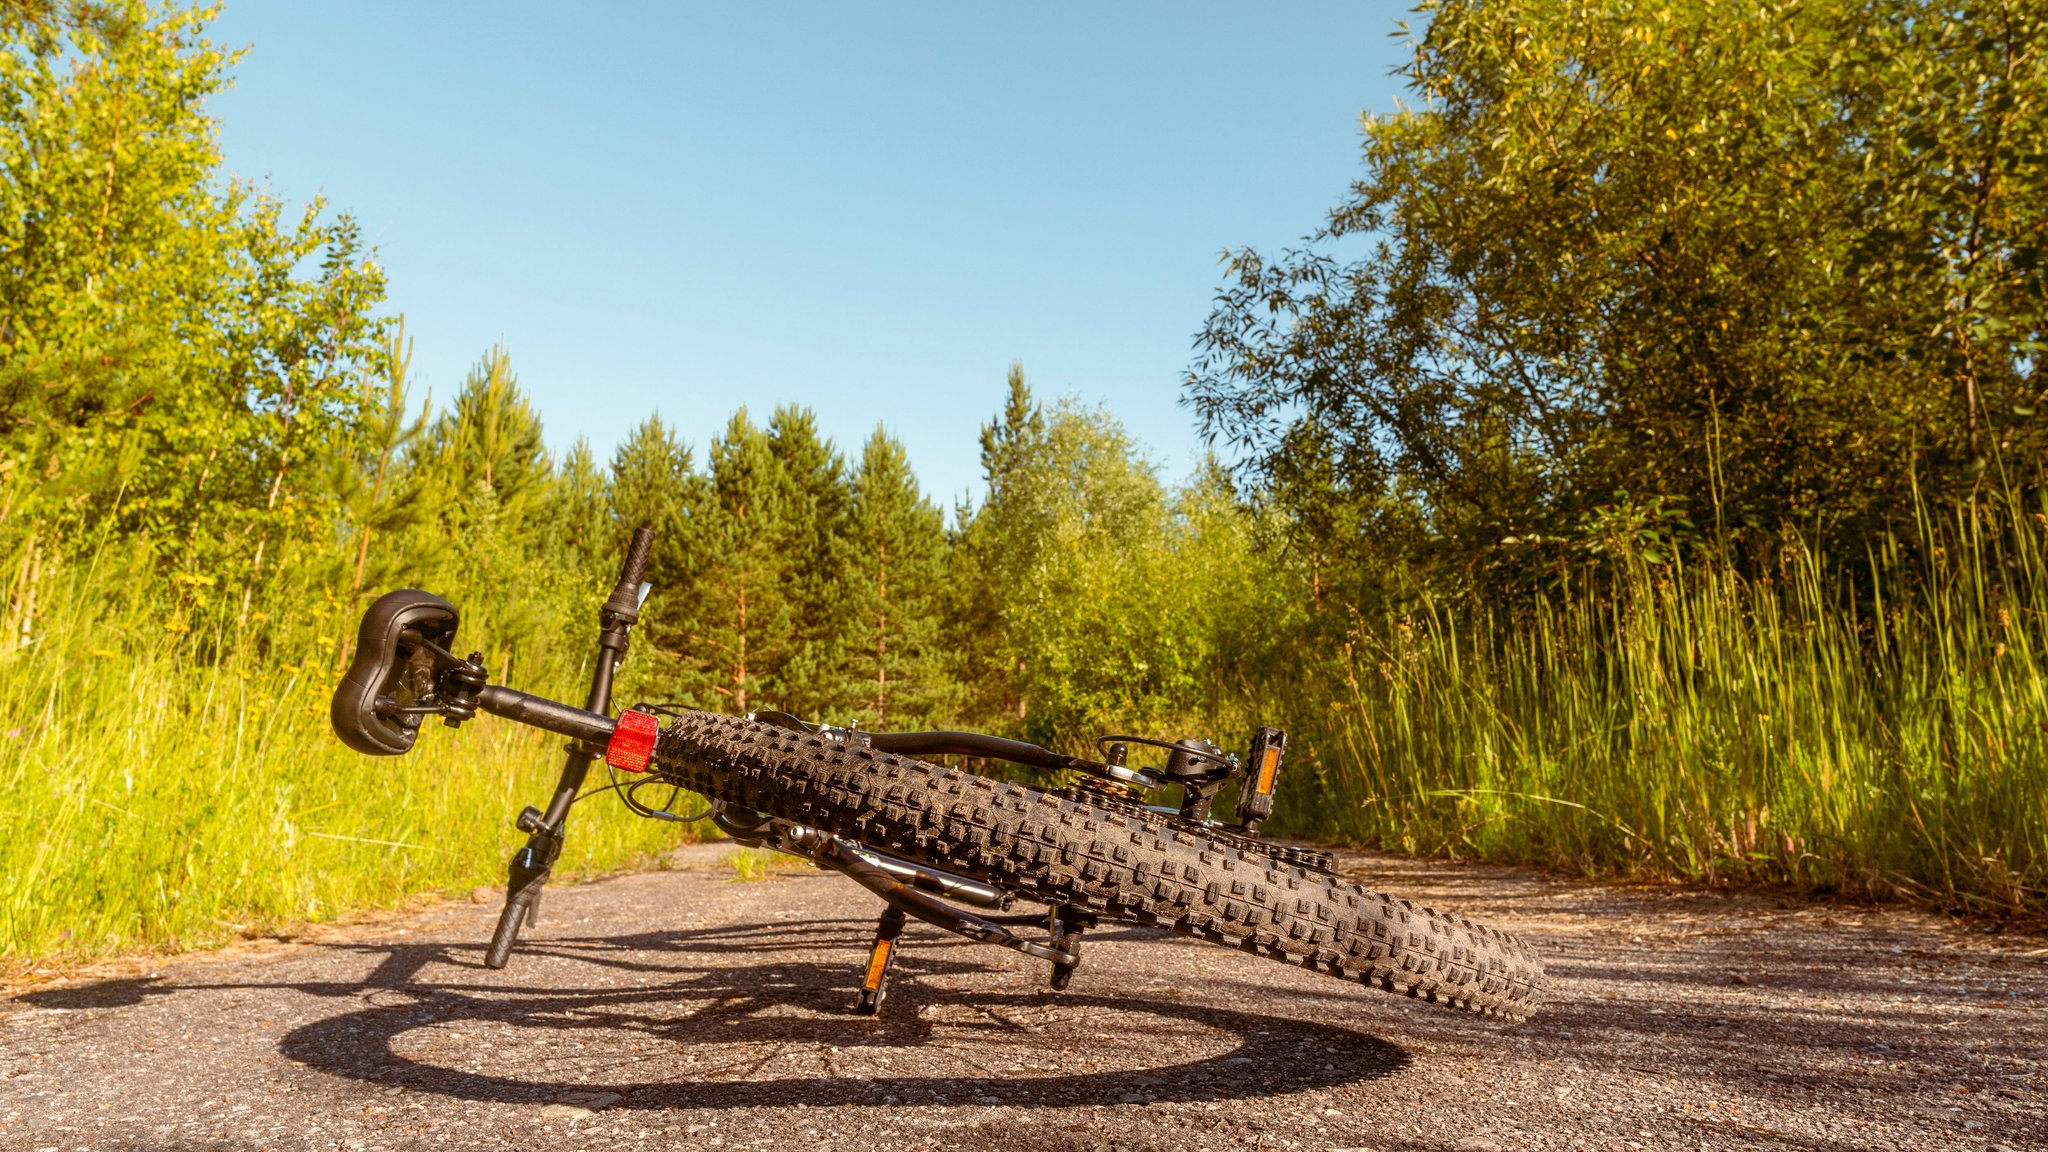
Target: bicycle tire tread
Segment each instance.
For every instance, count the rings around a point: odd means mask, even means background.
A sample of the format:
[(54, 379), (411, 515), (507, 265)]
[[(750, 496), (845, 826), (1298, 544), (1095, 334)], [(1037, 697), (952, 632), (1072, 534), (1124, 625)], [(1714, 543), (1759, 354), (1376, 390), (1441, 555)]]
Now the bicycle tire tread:
[(1044, 791), (744, 719), (688, 712), (664, 729), (656, 759), (663, 774), (707, 796), (843, 835), (877, 849), (998, 884), (1032, 900), (1070, 905), (1171, 930), (1410, 997), (1509, 1022), (1524, 1019), (1539, 1003), (1544, 981), (1542, 963), (1528, 946), (1511, 934), (1331, 876), (1239, 850), (1138, 816), (1112, 812)]

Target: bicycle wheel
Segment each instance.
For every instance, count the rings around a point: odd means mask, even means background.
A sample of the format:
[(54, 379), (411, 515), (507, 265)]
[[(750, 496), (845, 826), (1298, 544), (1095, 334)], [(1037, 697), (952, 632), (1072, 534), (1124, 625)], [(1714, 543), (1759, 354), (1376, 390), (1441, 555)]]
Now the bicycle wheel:
[(875, 848), (994, 883), (1033, 900), (1083, 907), (1109, 916), (1149, 924), (1471, 1013), (1519, 1021), (1536, 1007), (1543, 983), (1542, 963), (1526, 945), (1507, 933), (1368, 890), (1360, 885), (1169, 827), (1140, 814), (1113, 811), (1023, 786), (744, 719), (691, 712), (664, 728), (658, 750), (659, 772), (688, 788), (728, 803), (830, 831)]

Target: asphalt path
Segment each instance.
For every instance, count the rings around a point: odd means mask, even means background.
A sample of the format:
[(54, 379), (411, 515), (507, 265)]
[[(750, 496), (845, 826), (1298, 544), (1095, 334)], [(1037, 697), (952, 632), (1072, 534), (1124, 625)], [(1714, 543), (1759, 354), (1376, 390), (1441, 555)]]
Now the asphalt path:
[(0, 1149), (974, 1149), (1306, 1149), (2048, 1149), (2048, 941), (1924, 914), (1794, 902), (1768, 896), (1624, 889), (1502, 869), (1345, 854), (1344, 870), (1377, 887), (1484, 918), (1537, 941), (1554, 977), (1550, 1001), (1528, 1024), (1504, 1027), (1155, 930), (1105, 927), (1087, 940), (1084, 964), (1064, 994), (1045, 989), (1043, 963), (912, 924), (881, 1016), (849, 1013), (877, 904), (845, 879), (810, 871), (739, 882), (716, 843), (677, 851), (669, 869), (557, 888), (509, 969), (480, 965), (495, 907), (465, 902), (169, 962), (129, 961), (26, 988), (0, 1001)]

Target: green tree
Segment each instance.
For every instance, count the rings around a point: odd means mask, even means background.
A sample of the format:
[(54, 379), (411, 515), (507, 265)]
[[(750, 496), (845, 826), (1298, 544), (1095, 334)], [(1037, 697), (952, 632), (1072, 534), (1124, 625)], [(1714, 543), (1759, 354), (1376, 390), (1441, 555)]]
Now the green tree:
[(94, 540), (81, 524), (156, 535), (177, 565), (253, 582), (278, 549), (326, 530), (332, 457), (349, 443), (381, 347), (375, 311), (384, 283), (347, 216), (327, 220), (317, 200), (293, 218), (278, 201), (220, 175), (216, 125), (203, 111), (206, 98), (224, 86), (235, 58), (205, 38), (213, 8), (156, 13), (139, 0), (10, 11), (0, 23), (0, 173), (0, 417), (9, 471), (37, 478), (16, 508), (60, 538)]
[(778, 696), (780, 674), (796, 648), (794, 629), (800, 609), (792, 573), (801, 558), (790, 551), (793, 495), (787, 474), (769, 436), (740, 409), (710, 446), (708, 487), (695, 529), (697, 576), (682, 607), (679, 632), (686, 685), (705, 706), (723, 706), (740, 713), (784, 703)]
[(1627, 0), (1440, 0), (1405, 72), (1416, 108), (1365, 119), (1364, 174), (1305, 247), (1270, 259), (1252, 250), (1229, 253), (1225, 289), (1201, 336), (1187, 394), (1209, 433), (1241, 444), (1274, 480), (1298, 463), (1302, 444), (1321, 450), (1338, 503), (1360, 513), (1376, 554), (1464, 578), (1524, 583), (1631, 537), (1644, 555), (1669, 556), (1672, 538), (1760, 564), (1788, 532), (1832, 541), (1854, 555), (1871, 532), (1907, 521), (1916, 495), (1967, 496), (1992, 465), (2027, 471), (2048, 454), (2039, 407), (2045, 317), (2041, 220), (2048, 217), (2048, 75), (2039, 49), (2048, 15), (2038, 4), (1896, 0), (1750, 4), (1697, 0), (1647, 7)]
[[(1166, 491), (1127, 433), (1106, 413), (1065, 402), (1048, 411), (1032, 400), (1021, 370), (1012, 368), (1003, 412), (983, 432), (983, 461), (989, 489), (979, 509), (965, 510), (952, 557), (954, 598), (949, 610), (973, 710), (983, 720), (1036, 738), (1066, 741), (1080, 738), (1079, 715), (1130, 714), (1130, 688), (1075, 688), (1081, 677), (1098, 687), (1118, 678), (1118, 647), (1128, 647), (1142, 621), (1157, 618), (1149, 608), (1133, 612), (1134, 603), (1157, 603), (1156, 573), (1144, 560), (1163, 543), (1171, 519)], [(1075, 706), (1069, 690), (1093, 694), (1094, 705)], [(1086, 657), (1070, 641), (1082, 635), (1090, 641)]]
[(774, 410), (766, 433), (770, 451), (781, 469), (786, 502), (780, 527), (781, 546), (789, 558), (786, 593), (791, 601), (789, 652), (774, 678), (775, 693), (785, 708), (806, 715), (823, 715), (839, 706), (839, 667), (848, 638), (841, 596), (843, 577), (839, 568), (836, 544), (847, 529), (850, 496), (845, 463), (833, 445), (819, 433), (815, 413), (801, 406), (785, 405)]
[(470, 371), (449, 408), (432, 424), (412, 469), (425, 497), (418, 506), (426, 530), (440, 533), (446, 548), (419, 548), (410, 559), (424, 580), (473, 614), (487, 616), (493, 642), (503, 645), (497, 674), (513, 675), (515, 651), (545, 658), (561, 618), (556, 606), (578, 591), (587, 598), (603, 578), (564, 571), (551, 553), (557, 530), (548, 520), (556, 490), (554, 466), (545, 449), (542, 424), (518, 382), (502, 345), (485, 354)]
[[(381, 364), (385, 384), (374, 401), (365, 401), (352, 451), (337, 454), (332, 464), (337, 474), (330, 483), (337, 496), (337, 521), (349, 540), (344, 605), (355, 606), (368, 588), (379, 588), (395, 577), (400, 556), (417, 561), (417, 551), (408, 554), (387, 546), (372, 565), (374, 541), (419, 543), (423, 534), (412, 533), (424, 495), (415, 475), (404, 466), (407, 452), (420, 442), (428, 424), (429, 401), (422, 403), (416, 415), (411, 413), (409, 373), (413, 346), (401, 316), (388, 336)], [(336, 672), (343, 669), (352, 649), (353, 635), (345, 616), (338, 624)]]
[(689, 553), (686, 546), (689, 524), (701, 495), (690, 449), (657, 413), (636, 426), (615, 451), (611, 465), (609, 504), (614, 529), (607, 541), (614, 551), (621, 551), (635, 526), (646, 525), (655, 532), (662, 562), (658, 562), (655, 570), (672, 581), (682, 576), (681, 567)]
[(501, 531), (522, 533), (546, 496), (552, 467), (545, 450), (541, 421), (516, 379), (507, 350), (501, 344), (485, 354), (469, 372), (454, 399), (452, 408), (434, 423), (426, 449), (426, 465), (443, 491), (451, 528), (461, 531)]
[(1010, 635), (1025, 657), (1019, 664), (1020, 687), (1029, 704), (1023, 731), (1038, 740), (1080, 749), (1106, 731), (1135, 731), (1174, 736), (1198, 735), (1233, 741), (1270, 716), (1249, 715), (1250, 704), (1298, 689), (1301, 661), (1297, 647), (1305, 598), (1299, 568), (1278, 551), (1264, 548), (1258, 514), (1237, 497), (1222, 469), (1211, 460), (1184, 488), (1170, 494), (1160, 491), (1145, 520), (1094, 520), (1063, 508), (1045, 555), (1018, 592)]
[(656, 535), (647, 578), (654, 586), (643, 608), (636, 654), (629, 667), (632, 694), (649, 699), (670, 700), (689, 693), (692, 678), (684, 669), (683, 658), (706, 558), (698, 546), (698, 534), (708, 501), (707, 483), (694, 469), (691, 450), (657, 414), (638, 424), (613, 453), (609, 494), (611, 530), (604, 535), (611, 557), (620, 557), (633, 528), (646, 524)]
[(615, 565), (623, 550), (612, 545), (616, 536), (608, 474), (598, 464), (586, 439), (579, 436), (557, 465), (543, 516), (542, 546), (551, 563), (573, 578), (581, 578), (593, 586), (613, 576), (602, 569)]
[(1044, 534), (1044, 525), (1028, 522), (1040, 502), (1032, 497), (1030, 462), (1042, 451), (1046, 436), (1044, 413), (1032, 395), (1021, 363), (1013, 363), (1008, 371), (1003, 409), (979, 434), (985, 492), (979, 509), (964, 501), (956, 509), (956, 530), (949, 553), (950, 576), (946, 611), (960, 657), (958, 666), (967, 698), (967, 711), (983, 724), (1017, 724), (1023, 717), (1024, 702), (1017, 689), (1018, 656), (1007, 639), (1009, 578), (1035, 559), (1030, 550)]
[(943, 512), (920, 492), (904, 447), (879, 427), (867, 442), (852, 477), (849, 513), (834, 565), (840, 584), (838, 617), (844, 621), (840, 696), (863, 727), (904, 729), (937, 724), (953, 715), (958, 695), (952, 676), (953, 656), (943, 627), (942, 594), (946, 577), (946, 539)]
[(993, 552), (1014, 557), (1019, 567), (1002, 570), (994, 583), (1022, 733), (1031, 739), (1071, 745), (1090, 738), (1088, 720), (1140, 722), (1136, 677), (1161, 693), (1186, 693), (1188, 684), (1158, 680), (1179, 670), (1146, 659), (1142, 643), (1165, 589), (1151, 583), (1158, 571), (1154, 554), (1163, 546), (1169, 525), (1167, 493), (1133, 441), (1108, 413), (1062, 403), (1048, 414), (1042, 439), (1030, 446), (1001, 499), (990, 500), (991, 527), (1012, 536)]

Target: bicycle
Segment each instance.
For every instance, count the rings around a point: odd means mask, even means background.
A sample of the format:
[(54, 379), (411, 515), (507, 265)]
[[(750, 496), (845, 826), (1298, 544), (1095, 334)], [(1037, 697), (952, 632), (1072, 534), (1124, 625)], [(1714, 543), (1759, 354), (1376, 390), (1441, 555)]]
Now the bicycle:
[[(522, 927), (536, 922), (543, 888), (561, 851), (569, 813), (600, 761), (613, 781), (606, 787), (642, 817), (673, 820), (707, 818), (736, 842), (794, 855), (854, 880), (883, 902), (853, 1011), (874, 1015), (887, 997), (891, 968), (908, 918), (1048, 961), (1050, 987), (1065, 990), (1080, 963), (1082, 936), (1105, 918), (1152, 925), (1470, 1013), (1518, 1022), (1537, 1006), (1544, 981), (1541, 959), (1511, 934), (1368, 890), (1337, 876), (1327, 853), (1264, 841), (1258, 828), (1271, 814), (1287, 738), (1278, 728), (1258, 728), (1242, 760), (1207, 740), (1105, 735), (1099, 759), (1070, 756), (1036, 745), (975, 732), (876, 733), (811, 724), (783, 712), (757, 711), (740, 718), (648, 703), (610, 715), (612, 686), (649, 587), (643, 581), (653, 536), (644, 526), (633, 533), (617, 585), (599, 610), (598, 654), (586, 702), (579, 708), (489, 682), (480, 654), (454, 655), (459, 611), (445, 599), (413, 588), (387, 593), (369, 606), (361, 622), (354, 661), (332, 698), (331, 721), (342, 742), (360, 753), (390, 756), (409, 752), (428, 717), (455, 728), (484, 712), (570, 738), (569, 752), (546, 810), (525, 807), (514, 823), (530, 837), (509, 863), (506, 899), (484, 961), (493, 969), (506, 966)], [(951, 754), (1071, 775), (1071, 784), (1045, 789), (916, 760)], [(1213, 802), (1236, 781), (1235, 824), (1212, 817)], [(685, 793), (707, 799), (706, 811), (684, 818), (673, 807)], [(1164, 752), (1156, 768), (1131, 763), (1133, 746)], [(649, 787), (670, 794), (659, 806), (638, 798)], [(1019, 901), (1044, 906), (1042, 915), (1010, 912)], [(1178, 805), (1149, 803), (1178, 789)], [(1042, 926), (1042, 939), (1018, 931)]]

